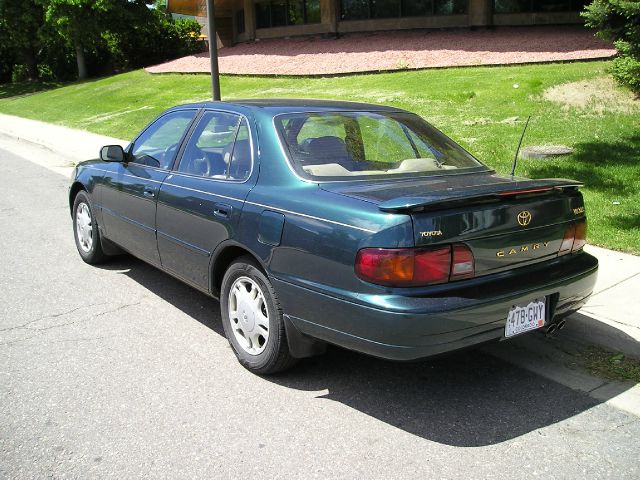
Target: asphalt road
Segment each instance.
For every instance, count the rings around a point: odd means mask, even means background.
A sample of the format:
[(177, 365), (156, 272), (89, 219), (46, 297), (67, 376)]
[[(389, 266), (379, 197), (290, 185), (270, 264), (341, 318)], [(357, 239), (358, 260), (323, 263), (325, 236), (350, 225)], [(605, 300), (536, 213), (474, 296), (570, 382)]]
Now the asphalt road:
[(471, 352), (422, 363), (395, 364), (336, 349), (283, 375), (263, 379), (246, 372), (236, 361), (222, 332), (217, 302), (127, 255), (99, 269), (83, 264), (75, 250), (67, 201), (67, 178), (0, 149), (0, 478), (351, 478), (356, 479), (423, 478), (640, 478), (640, 418), (482, 352)]

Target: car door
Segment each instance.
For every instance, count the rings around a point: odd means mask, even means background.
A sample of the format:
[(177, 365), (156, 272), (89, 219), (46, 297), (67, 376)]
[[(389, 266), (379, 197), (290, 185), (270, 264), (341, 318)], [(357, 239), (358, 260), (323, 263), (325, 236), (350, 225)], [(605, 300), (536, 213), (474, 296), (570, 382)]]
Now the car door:
[(237, 228), (245, 198), (256, 181), (257, 173), (253, 167), (254, 150), (255, 146), (249, 120), (244, 116), (234, 113), (207, 110), (203, 113), (181, 153), (178, 165), (161, 186), (158, 201), (157, 220), (158, 247), (163, 268), (204, 291), (209, 289), (210, 258), (213, 252), (220, 243), (233, 237)]
[(128, 163), (111, 163), (103, 179), (102, 207), (105, 236), (133, 254), (155, 265), (161, 265), (157, 247), (155, 221), (157, 200), (160, 186), (167, 176), (181, 142), (196, 114), (196, 108), (170, 112), (160, 117), (142, 132), (128, 149)]

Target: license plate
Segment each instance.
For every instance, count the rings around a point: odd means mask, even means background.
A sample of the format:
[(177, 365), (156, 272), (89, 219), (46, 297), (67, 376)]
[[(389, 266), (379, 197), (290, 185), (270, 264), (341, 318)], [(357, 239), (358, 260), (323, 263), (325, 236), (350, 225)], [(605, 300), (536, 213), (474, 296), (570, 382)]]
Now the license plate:
[(509, 337), (540, 328), (545, 325), (546, 307), (546, 298), (536, 299), (524, 306), (513, 306), (508, 314), (505, 329), (505, 337)]

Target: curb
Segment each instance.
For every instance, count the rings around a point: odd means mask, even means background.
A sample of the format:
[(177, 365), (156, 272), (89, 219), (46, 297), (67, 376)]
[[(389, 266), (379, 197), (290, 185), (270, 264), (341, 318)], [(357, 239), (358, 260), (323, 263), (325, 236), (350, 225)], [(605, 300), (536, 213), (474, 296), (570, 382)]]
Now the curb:
[[(5, 114), (0, 114), (0, 133), (17, 141), (27, 142), (46, 149), (60, 156), (65, 157), (76, 163), (82, 161), (97, 158), (101, 147), (110, 144), (119, 144), (125, 147), (129, 142), (111, 137), (92, 133), (87, 131), (74, 129), (62, 126)], [(77, 137), (81, 136), (81, 140)]]
[(640, 328), (628, 326), (623, 330), (621, 324), (617, 325), (609, 320), (595, 318), (579, 311), (567, 318), (566, 326), (558, 335), (560, 338), (565, 337), (577, 344), (583, 346), (592, 345), (596, 345), (608, 350), (622, 353), (625, 355), (640, 358)]

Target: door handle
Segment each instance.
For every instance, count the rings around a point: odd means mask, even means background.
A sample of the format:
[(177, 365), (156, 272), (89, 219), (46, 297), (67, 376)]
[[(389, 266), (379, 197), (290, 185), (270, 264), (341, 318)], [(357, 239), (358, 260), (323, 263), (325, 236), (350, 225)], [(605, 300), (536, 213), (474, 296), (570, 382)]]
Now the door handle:
[(153, 189), (145, 188), (143, 194), (146, 197), (152, 198), (155, 197), (155, 190)]
[(232, 210), (232, 206), (227, 204), (221, 203), (217, 203), (215, 204), (214, 205), (214, 215), (220, 217), (225, 218), (229, 218), (231, 214)]

